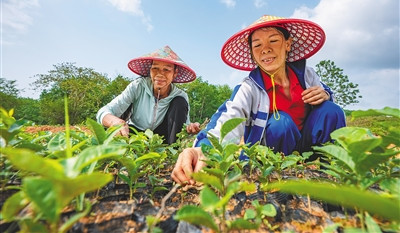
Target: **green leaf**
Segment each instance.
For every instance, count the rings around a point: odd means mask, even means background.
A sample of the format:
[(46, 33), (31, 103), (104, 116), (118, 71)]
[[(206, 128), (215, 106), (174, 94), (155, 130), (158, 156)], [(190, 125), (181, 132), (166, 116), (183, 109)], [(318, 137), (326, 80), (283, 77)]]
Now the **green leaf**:
[(331, 133), (331, 138), (335, 140), (342, 146), (347, 150), (349, 150), (348, 146), (352, 143), (366, 140), (374, 138), (376, 138), (369, 129), (365, 128), (355, 127), (345, 127), (338, 129)]
[(213, 191), (207, 186), (206, 185), (202, 191), (201, 189), (200, 196), (200, 201), (203, 208), (207, 211), (214, 211), (216, 206), (214, 206), (218, 203), (219, 199), (216, 193)]
[(25, 149), (4, 148), (0, 148), (0, 152), (6, 156), (15, 167), (19, 169), (24, 171), (33, 172), (40, 175), (48, 177), (52, 177), (54, 179), (61, 179), (65, 178), (64, 171), (63, 167), (56, 160), (52, 159), (44, 158), (37, 155), (32, 151)]
[(46, 220), (47, 220), (51, 223), (57, 223), (62, 209), (61, 204), (58, 197), (59, 190), (58, 192), (57, 187), (51, 180), (45, 178), (35, 177), (28, 177), (24, 178), (22, 187), (24, 192), (28, 198), (34, 205), (35, 209), (44, 216)]
[(137, 162), (146, 160), (150, 159), (159, 158), (160, 156), (160, 154), (155, 152), (151, 152), (149, 153), (148, 153), (144, 155), (141, 156), (134, 161)]
[(67, 177), (75, 177), (81, 173), (82, 169), (94, 162), (104, 159), (110, 158), (118, 156), (122, 156), (126, 151), (126, 149), (118, 145), (108, 145), (104, 144), (102, 145), (92, 146), (85, 149), (77, 156), (66, 159), (59, 160), (61, 165), (62, 163)]
[(221, 144), (226, 135), (234, 129), (243, 122), (245, 121), (245, 118), (232, 118), (228, 120), (221, 126), (221, 131), (220, 142)]
[(211, 175), (215, 176), (221, 181), (223, 181), (225, 177), (224, 172), (219, 169), (215, 168), (211, 168), (205, 167), (204, 166), (203, 171)]
[(351, 157), (349, 155), (347, 151), (343, 148), (339, 146), (333, 145), (325, 145), (327, 146), (317, 147), (313, 147), (314, 150), (323, 152), (332, 156), (341, 161), (348, 166), (348, 168), (352, 170), (353, 171), (355, 171), (355, 164)]
[(386, 191), (390, 193), (398, 196), (399, 198), (400, 196), (400, 188), (399, 190), (400, 184), (400, 178), (388, 178), (384, 180), (383, 180), (379, 183), (380, 187), (381, 188)]
[(241, 218), (237, 218), (239, 219), (236, 219), (228, 225), (229, 230), (239, 230), (248, 229), (252, 229), (254, 230), (259, 228), (259, 224), (254, 223), (250, 221), (245, 220)]
[(63, 133), (58, 133), (53, 137), (52, 137), (48, 143), (47, 147), (48, 151), (52, 152), (65, 151), (67, 147), (65, 134)]
[(106, 131), (105, 131), (104, 127), (95, 121), (89, 118), (87, 118), (86, 123), (90, 128), (94, 135), (98, 143), (99, 144), (103, 144), (107, 137)]
[(77, 177), (72, 179), (68, 179), (63, 182), (54, 181), (61, 187), (62, 194), (59, 194), (62, 201), (62, 205), (64, 206), (68, 204), (70, 200), (82, 193), (86, 193), (87, 192), (96, 190), (102, 187), (114, 179), (113, 178), (112, 174), (105, 174), (101, 172), (94, 172), (90, 174), (82, 174)]
[[(393, 152), (390, 151), (386, 154), (366, 154), (366, 155), (362, 161), (356, 161), (356, 170), (360, 173), (364, 173), (370, 171), (370, 169), (374, 169), (374, 168), (378, 167), (378, 165), (390, 160), (390, 159), (398, 153), (397, 151), (393, 151)], [(353, 155), (353, 159), (355, 156), (357, 155)]]
[(207, 174), (203, 172), (196, 172), (198, 173), (193, 173), (192, 176), (196, 181), (209, 185), (217, 189), (218, 191), (223, 192), (224, 190), (223, 181), (222, 181), (217, 177), (213, 175)]
[(19, 222), (19, 223), (21, 227), (21, 231), (18, 232), (25, 233), (29, 233), (33, 232), (38, 233), (38, 232), (43, 233), (51, 233), (43, 223), (38, 221), (34, 221), (33, 219), (23, 219), (23, 220)]
[[(355, 154), (360, 154), (371, 151), (375, 148), (379, 146), (382, 142), (382, 138), (369, 138), (371, 139), (366, 139), (349, 143), (348, 148), (349, 152)], [(354, 161), (357, 162), (357, 158), (354, 158)]]
[(195, 206), (187, 205), (188, 206), (183, 206), (177, 213), (174, 217), (174, 219), (184, 221), (197, 225), (205, 226), (215, 231), (219, 231), (218, 227), (209, 213), (208, 213), (199, 207)]
[[(359, 189), (351, 186), (341, 185), (336, 185), (332, 183), (311, 182), (309, 181), (297, 180), (299, 181), (291, 181), (280, 183), (271, 183), (263, 187), (267, 190), (276, 189), (280, 189), (281, 191), (296, 194), (308, 194), (312, 197), (325, 201), (329, 203), (342, 205), (342, 206), (351, 208), (356, 207), (375, 214), (387, 219), (397, 221), (400, 217), (400, 200), (396, 198), (390, 198), (368, 191)], [(372, 206), (371, 203), (375, 203)]]
[(276, 207), (275, 209), (274, 205), (270, 204), (265, 204), (267, 205), (263, 205), (262, 208), (261, 213), (266, 216), (271, 217), (272, 217), (276, 216), (277, 212), (276, 211)]
[(25, 197), (23, 191), (19, 191), (8, 198), (3, 205), (2, 210), (2, 216), (3, 218), (6, 222), (14, 220), (14, 217), (18, 215), (19, 211), (23, 209), (25, 206), (29, 204), (29, 202)]
[(382, 232), (379, 226), (374, 220), (367, 212), (365, 215), (365, 222), (369, 233), (382, 233)]
[(246, 209), (244, 216), (244, 219), (247, 220), (256, 218), (257, 214), (255, 210), (251, 209)]

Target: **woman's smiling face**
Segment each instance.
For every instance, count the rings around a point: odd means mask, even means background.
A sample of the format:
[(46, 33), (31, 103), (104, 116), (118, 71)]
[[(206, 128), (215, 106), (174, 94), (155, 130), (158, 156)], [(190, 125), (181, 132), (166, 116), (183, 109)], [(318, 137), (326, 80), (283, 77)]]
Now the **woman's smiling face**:
[(254, 31), (251, 36), (251, 48), (253, 56), (257, 64), (263, 68), (266, 72), (272, 73), (277, 70), (285, 64), (286, 60), (286, 54), (290, 51), (291, 47), (292, 39), (285, 40), (283, 33), (275, 28), (271, 27), (261, 28)]

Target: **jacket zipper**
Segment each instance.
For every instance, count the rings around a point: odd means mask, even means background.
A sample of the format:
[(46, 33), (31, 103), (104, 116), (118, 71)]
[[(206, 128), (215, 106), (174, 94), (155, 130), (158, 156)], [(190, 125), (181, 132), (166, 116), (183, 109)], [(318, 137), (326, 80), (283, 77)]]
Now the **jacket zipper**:
[(151, 129), (154, 130), (154, 125), (156, 121), (157, 113), (158, 104), (160, 95), (160, 87), (158, 90), (157, 98), (156, 96), (156, 101), (155, 105), (153, 109), (153, 120), (151, 125)]

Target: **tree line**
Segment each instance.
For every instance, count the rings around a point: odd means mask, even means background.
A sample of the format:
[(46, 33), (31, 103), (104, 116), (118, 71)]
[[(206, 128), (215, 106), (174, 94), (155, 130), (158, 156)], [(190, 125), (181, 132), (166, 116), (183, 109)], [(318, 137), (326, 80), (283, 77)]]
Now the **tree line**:
[[(90, 68), (78, 67), (73, 63), (62, 63), (53, 66), (53, 69), (46, 74), (38, 74), (34, 76), (37, 79), (31, 85), (34, 90), (41, 93), (39, 99), (26, 98), (20, 96), (20, 91), (16, 86), (16, 81), (0, 78), (0, 96), (1, 102), (0, 106), (7, 110), (14, 109), (14, 117), (17, 119), (25, 119), (30, 120), (40, 125), (60, 125), (64, 124), (64, 103), (63, 99), (65, 95), (68, 96), (70, 124), (82, 124), (88, 118), (94, 119), (98, 110), (122, 92), (132, 79), (119, 75), (113, 79), (108, 78), (106, 74), (102, 74)], [(190, 109), (190, 117), (192, 122), (203, 122), (213, 114), (222, 103), (230, 97), (232, 90), (228, 85), (216, 85), (210, 84), (199, 77), (192, 83), (178, 84), (178, 87), (184, 90), (189, 95)], [(347, 76), (343, 74), (343, 70), (339, 68), (332, 61), (321, 61), (316, 67), (316, 71), (323, 81), (331, 87), (335, 93), (336, 103), (343, 107), (351, 104), (358, 103), (359, 96), (358, 84), (351, 83)]]

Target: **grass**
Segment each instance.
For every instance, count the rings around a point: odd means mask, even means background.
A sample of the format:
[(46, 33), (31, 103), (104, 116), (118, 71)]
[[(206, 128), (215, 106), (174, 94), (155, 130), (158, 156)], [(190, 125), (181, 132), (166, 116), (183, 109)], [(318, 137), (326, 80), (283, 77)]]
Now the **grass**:
[(400, 128), (400, 119), (388, 116), (372, 116), (360, 117), (353, 120), (352, 121), (351, 116), (347, 116), (347, 126), (354, 127), (359, 127), (366, 128), (370, 129), (372, 133), (380, 135), (385, 135), (386, 133), (382, 125), (383, 122), (388, 122), (391, 126), (396, 128)]

